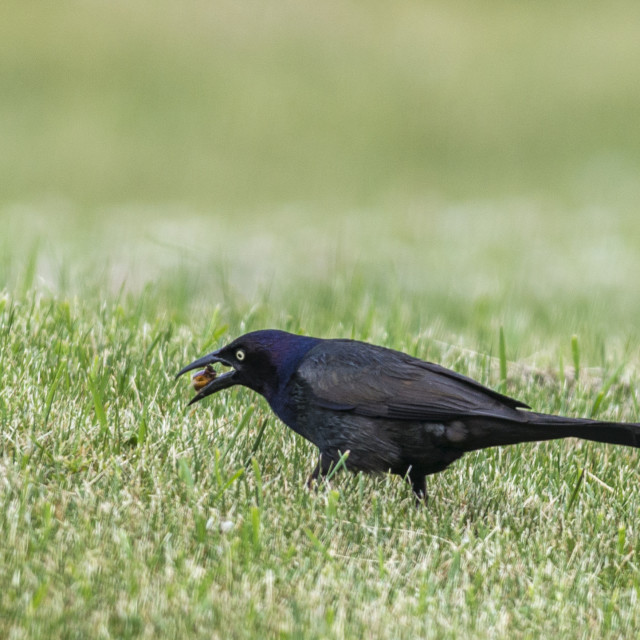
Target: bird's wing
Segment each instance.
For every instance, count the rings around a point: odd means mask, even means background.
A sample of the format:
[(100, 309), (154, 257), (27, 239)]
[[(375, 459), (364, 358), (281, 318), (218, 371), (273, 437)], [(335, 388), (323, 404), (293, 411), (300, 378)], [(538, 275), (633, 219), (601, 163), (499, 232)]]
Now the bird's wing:
[(475, 381), (438, 365), (422, 361), (399, 352), (356, 341), (344, 340), (331, 340), (323, 342), (308, 352), (298, 368), (298, 376), (308, 387), (319, 405), (325, 408), (352, 412), (362, 415), (400, 420), (445, 421), (472, 415), (519, 420), (524, 416), (516, 409), (530, 407), (518, 401), (487, 388)]

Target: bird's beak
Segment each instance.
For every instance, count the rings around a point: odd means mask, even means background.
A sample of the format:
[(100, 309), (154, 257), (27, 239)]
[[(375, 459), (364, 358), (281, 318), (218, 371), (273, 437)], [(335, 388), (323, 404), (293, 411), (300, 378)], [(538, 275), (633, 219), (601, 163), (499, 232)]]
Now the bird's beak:
[[(237, 378), (237, 371), (234, 369), (221, 375), (215, 377), (202, 388), (199, 391), (191, 400), (188, 404), (191, 405), (207, 396), (234, 385), (238, 383)], [(194, 361), (179, 371), (175, 378), (177, 378), (187, 372), (195, 369), (199, 369), (215, 363), (220, 363), (226, 366), (233, 366), (226, 359), (219, 357), (217, 350)]]

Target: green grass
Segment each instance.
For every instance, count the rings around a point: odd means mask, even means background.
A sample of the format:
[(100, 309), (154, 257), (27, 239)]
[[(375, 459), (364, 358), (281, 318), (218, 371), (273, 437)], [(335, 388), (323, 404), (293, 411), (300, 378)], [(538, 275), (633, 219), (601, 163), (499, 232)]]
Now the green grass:
[(248, 330), (270, 327), (328, 337), (355, 337), (437, 361), (545, 411), (640, 422), (637, 388), (640, 369), (640, 216), (640, 130), (637, 125), (638, 2), (517, 4), (501, 1), (362, 3), (113, 2), (89, 3), (71, 0), (50, 4), (4, 1), (0, 30), (0, 630), (1, 638), (631, 638), (640, 633), (639, 453), (630, 449), (569, 440), (472, 453), (428, 481), (430, 505), (416, 510), (410, 488), (398, 478), (336, 475), (316, 493), (304, 487), (317, 452), (276, 420), (258, 396), (236, 389), (186, 409), (192, 390), (173, 374), (192, 359)]
[[(174, 382), (175, 371), (194, 357), (244, 331), (268, 325), (328, 336), (356, 336), (440, 362), (498, 388), (507, 368), (506, 390), (541, 410), (588, 416), (595, 406), (599, 417), (637, 421), (637, 327), (628, 326), (626, 304), (614, 293), (603, 303), (582, 301), (585, 291), (551, 291), (543, 301), (511, 292), (505, 299), (487, 294), (468, 298), (464, 283), (445, 296), (436, 277), (417, 288), (412, 281), (384, 279), (371, 262), (363, 266), (342, 255), (323, 278), (309, 279), (298, 273), (262, 285), (250, 296), (220, 275), (231, 266), (225, 261), (168, 270), (141, 290), (115, 291), (103, 275), (86, 276), (62, 295), (32, 280), (47, 256), (44, 249), (29, 261), (6, 265), (12, 284), (0, 300), (2, 468), (0, 572), (0, 631), (4, 637), (394, 637), (630, 637), (640, 628), (637, 521), (640, 513), (638, 454), (631, 449), (571, 441), (497, 449), (468, 455), (444, 473), (429, 479), (430, 506), (416, 510), (409, 487), (397, 478), (337, 475), (317, 493), (307, 491), (304, 480), (315, 462), (315, 450), (277, 421), (259, 397), (237, 389), (186, 410), (192, 392), (184, 380)], [(427, 274), (419, 248), (408, 243), (396, 271), (412, 266)], [(572, 363), (579, 350), (580, 377), (558, 363)]]

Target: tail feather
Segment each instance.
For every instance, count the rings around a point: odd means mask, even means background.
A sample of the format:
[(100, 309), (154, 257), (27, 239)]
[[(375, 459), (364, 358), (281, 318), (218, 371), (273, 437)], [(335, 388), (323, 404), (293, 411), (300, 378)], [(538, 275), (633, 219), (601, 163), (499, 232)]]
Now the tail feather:
[(607, 422), (580, 418), (574, 418), (531, 412), (523, 412), (523, 421), (491, 420), (484, 418), (471, 418), (464, 422), (468, 431), (464, 444), (466, 450), (473, 450), (496, 446), (574, 437), (597, 442), (640, 448), (640, 424)]
[(640, 424), (634, 423), (619, 423), (577, 418), (572, 418), (531, 412), (529, 415), (531, 424), (553, 430), (557, 429), (567, 433), (560, 437), (576, 437), (592, 441), (640, 448)]

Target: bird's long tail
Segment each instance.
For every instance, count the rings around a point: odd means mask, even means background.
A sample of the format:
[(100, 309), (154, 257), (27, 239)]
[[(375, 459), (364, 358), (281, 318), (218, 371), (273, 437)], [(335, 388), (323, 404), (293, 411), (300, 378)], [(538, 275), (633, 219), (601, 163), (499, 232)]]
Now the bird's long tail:
[(522, 413), (522, 421), (496, 420), (478, 417), (465, 420), (465, 426), (468, 431), (464, 448), (468, 450), (472, 450), (495, 446), (574, 437), (599, 442), (640, 448), (640, 424), (606, 422), (580, 418), (572, 418), (526, 411)]

